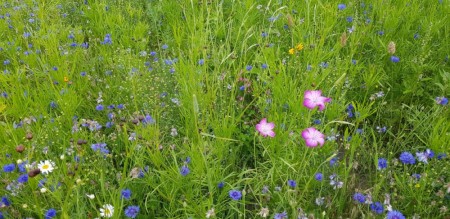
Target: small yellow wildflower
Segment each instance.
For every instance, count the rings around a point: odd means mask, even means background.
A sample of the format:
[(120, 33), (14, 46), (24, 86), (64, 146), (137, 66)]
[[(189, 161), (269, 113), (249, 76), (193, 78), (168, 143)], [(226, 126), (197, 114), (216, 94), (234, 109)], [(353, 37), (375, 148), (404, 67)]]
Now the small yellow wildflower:
[(299, 51), (303, 50), (304, 47), (302, 43), (299, 43), (296, 47), (297, 50)]
[(64, 82), (68, 82), (69, 81), (68, 77), (64, 77)]
[(289, 54), (293, 55), (295, 52), (294, 48), (290, 48), (292, 49), (289, 49)]

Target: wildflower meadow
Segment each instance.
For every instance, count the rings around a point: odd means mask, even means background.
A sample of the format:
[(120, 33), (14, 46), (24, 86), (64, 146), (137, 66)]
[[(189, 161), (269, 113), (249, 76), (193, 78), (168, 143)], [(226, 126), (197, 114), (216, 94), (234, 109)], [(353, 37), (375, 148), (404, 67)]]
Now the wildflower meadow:
[(70, 219), (77, 218), (249, 218), (298, 219), (327, 218), (450, 219), (450, 117), (448, 99), (450, 95), (450, 0), (327, 0), (36, 0), (1, 0), (0, 8), (0, 218)]

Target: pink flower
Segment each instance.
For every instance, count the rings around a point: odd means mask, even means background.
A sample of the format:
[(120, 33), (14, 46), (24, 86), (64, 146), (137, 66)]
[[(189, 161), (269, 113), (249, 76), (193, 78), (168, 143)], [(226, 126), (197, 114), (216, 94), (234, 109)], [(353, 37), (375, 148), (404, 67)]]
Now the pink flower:
[(265, 118), (264, 118), (256, 125), (256, 129), (262, 136), (266, 137), (268, 136), (273, 137), (275, 136), (275, 132), (273, 130), (275, 126), (274, 123), (267, 123), (267, 119)]
[(325, 103), (326, 103), (331, 101), (331, 98), (326, 98), (328, 97), (321, 96), (321, 92), (320, 90), (314, 91), (310, 91), (308, 90), (305, 92), (303, 104), (306, 108), (313, 109), (318, 106), (319, 107), (319, 111), (322, 111), (325, 107)]
[(322, 147), (325, 141), (325, 135), (320, 132), (313, 127), (311, 127), (302, 131), (302, 136), (304, 140), (305, 138), (306, 144), (306, 146), (311, 147), (316, 147), (319, 143)]

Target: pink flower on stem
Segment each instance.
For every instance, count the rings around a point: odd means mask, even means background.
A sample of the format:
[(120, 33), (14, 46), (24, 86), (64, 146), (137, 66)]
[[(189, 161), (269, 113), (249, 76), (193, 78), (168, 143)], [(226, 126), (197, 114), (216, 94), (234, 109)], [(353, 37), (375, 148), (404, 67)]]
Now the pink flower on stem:
[(269, 137), (273, 137), (275, 136), (275, 132), (273, 130), (275, 126), (274, 123), (267, 123), (267, 119), (265, 118), (263, 118), (256, 126), (256, 130), (264, 137), (271, 136)]
[(303, 104), (304, 106), (310, 109), (313, 109), (318, 106), (319, 107), (319, 111), (322, 111), (325, 107), (325, 103), (330, 102), (331, 100), (331, 98), (321, 96), (321, 92), (320, 90), (314, 91), (307, 90), (304, 95), (304, 99)]
[(322, 147), (325, 141), (325, 135), (320, 132), (313, 127), (311, 127), (302, 131), (302, 138), (305, 139), (306, 143), (306, 146), (311, 147), (316, 147), (320, 144)]

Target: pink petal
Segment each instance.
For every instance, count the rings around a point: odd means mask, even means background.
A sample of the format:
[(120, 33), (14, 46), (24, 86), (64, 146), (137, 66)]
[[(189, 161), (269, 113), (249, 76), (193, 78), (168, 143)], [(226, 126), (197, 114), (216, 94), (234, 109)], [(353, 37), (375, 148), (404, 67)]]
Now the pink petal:
[(275, 125), (274, 123), (267, 123), (266, 126), (267, 128), (272, 129), (276, 126)]
[(305, 140), (310, 138), (310, 134), (308, 129), (304, 129), (306, 130), (303, 130), (301, 134), (303, 139), (305, 139)]
[(316, 104), (310, 99), (304, 99), (303, 104), (304, 106), (310, 109), (314, 109), (316, 106)]
[(310, 99), (312, 96), (312, 91), (308, 90), (306, 90), (304, 96), (305, 99)]
[(322, 146), (323, 146), (325, 141), (324, 138), (319, 138), (317, 139), (316, 139), (318, 143)]
[(270, 131), (268, 134), (268, 136), (273, 137), (275, 137), (275, 132), (274, 131)]
[(311, 147), (316, 147), (318, 142), (312, 139), (306, 139), (306, 146)]

